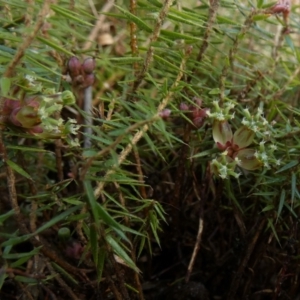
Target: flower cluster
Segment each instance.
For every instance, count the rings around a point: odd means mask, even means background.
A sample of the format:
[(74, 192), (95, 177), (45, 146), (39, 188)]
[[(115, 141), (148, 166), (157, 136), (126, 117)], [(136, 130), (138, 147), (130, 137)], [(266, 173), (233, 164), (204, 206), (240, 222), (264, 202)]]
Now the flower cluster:
[(71, 91), (65, 91), (61, 93), (54, 93), (54, 91), (47, 91), (49, 94), (41, 95), (30, 95), (21, 100), (9, 98), (4, 98), (4, 105), (2, 113), (2, 120), (3, 124), (10, 127), (36, 136), (40, 138), (66, 138), (68, 134), (75, 134), (79, 128), (74, 122), (74, 120), (70, 120), (65, 123), (61, 118), (54, 117), (57, 116), (65, 105), (71, 105), (75, 103), (75, 98)]
[[(270, 168), (271, 164), (279, 165), (280, 161), (275, 158), (274, 153), (277, 147), (273, 144), (266, 145), (267, 138), (271, 136), (272, 126), (263, 116), (262, 109), (258, 109), (256, 114), (251, 115), (248, 109), (244, 109), (242, 112), (244, 116), (241, 127), (240, 127), (233, 133), (228, 120), (233, 118), (234, 114), (230, 114), (229, 111), (233, 106), (227, 104), (227, 108), (222, 112), (218, 104), (215, 101), (215, 111), (209, 114), (209, 116), (214, 118), (212, 128), (213, 138), (217, 147), (223, 153), (217, 158), (212, 160), (211, 166), (214, 173), (224, 179), (230, 175), (237, 178), (240, 174), (236, 171), (238, 166), (239, 167), (245, 170), (252, 171), (261, 167)], [(257, 149), (253, 148), (248, 148), (254, 141), (255, 136), (261, 140)]]
[(193, 125), (193, 127), (197, 129), (202, 127), (204, 123), (204, 122), (207, 117), (209, 113), (209, 109), (207, 108), (201, 108), (202, 104), (202, 100), (198, 98), (194, 97), (193, 100), (194, 104), (187, 105), (186, 103), (181, 103), (180, 106), (180, 110), (187, 112), (187, 115), (191, 121)]
[(95, 61), (93, 58), (86, 58), (83, 63), (75, 56), (74, 56), (69, 59), (67, 67), (73, 86), (80, 89), (83, 89), (93, 85), (95, 81), (95, 76), (93, 72), (94, 72), (96, 66)]

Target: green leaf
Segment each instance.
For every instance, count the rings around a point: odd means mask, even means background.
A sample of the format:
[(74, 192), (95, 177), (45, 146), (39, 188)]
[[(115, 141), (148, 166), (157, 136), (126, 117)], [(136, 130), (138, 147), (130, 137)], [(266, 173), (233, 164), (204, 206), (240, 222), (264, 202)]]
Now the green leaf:
[(281, 192), (279, 203), (278, 208), (277, 214), (277, 218), (276, 223), (278, 220), (278, 219), (280, 216), (283, 206), (285, 202), (285, 199), (286, 191), (283, 189)]
[(50, 151), (40, 148), (29, 147), (21, 146), (9, 145), (5, 148), (13, 150), (17, 150), (33, 152), (38, 152), (43, 153), (50, 152)]
[(96, 224), (99, 224), (99, 216), (97, 206), (96, 198), (95, 198), (93, 189), (90, 181), (86, 180), (85, 179), (84, 184), (85, 189), (87, 196), (87, 197), (92, 213), (94, 220)]
[(262, 8), (263, 4), (264, 4), (264, 0), (257, 0), (257, 8)]
[(102, 206), (102, 205), (97, 202), (94, 193), (93, 189), (89, 180), (85, 180), (84, 183), (85, 188), (89, 204), (90, 205), (93, 217), (96, 224), (99, 224), (100, 219), (101, 219), (105, 222), (104, 223), (111, 227), (119, 236), (128, 242), (129, 242), (128, 238), (127, 238), (118, 222), (112, 217), (110, 215)]
[(55, 263), (53, 262), (51, 263), (54, 268), (70, 281), (74, 284), (77, 285), (79, 284), (77, 280), (74, 279), (71, 275), (58, 265)]
[(11, 238), (10, 239), (6, 241), (1, 244), (3, 247), (7, 246), (11, 246), (24, 242), (33, 236), (35, 235), (33, 234), (26, 234), (28, 235), (23, 235), (19, 237), (15, 237)]
[(11, 86), (11, 79), (6, 77), (2, 77), (0, 80), (1, 96), (5, 97), (8, 96)]
[(272, 219), (268, 218), (268, 227), (271, 228), (272, 231), (276, 239), (280, 246), (281, 246), (279, 238), (274, 226), (273, 221)]
[(211, 89), (209, 92), (210, 95), (219, 95), (220, 93), (220, 89), (218, 88), (213, 88), (215, 89)]
[(299, 161), (297, 160), (293, 160), (291, 161), (287, 164), (278, 170), (275, 174), (277, 174), (292, 168), (298, 165), (299, 163)]
[(202, 39), (196, 36), (191, 36), (184, 34), (172, 31), (166, 30), (161, 30), (161, 35), (173, 40), (176, 40), (180, 39), (189, 41), (193, 41), (198, 42), (196, 41), (201, 41)]
[(173, 65), (173, 64), (169, 62), (165, 59), (157, 55), (153, 55), (154, 59), (157, 61), (159, 61), (161, 66), (166, 67), (170, 67), (172, 69), (177, 70), (175, 71), (180, 71), (180, 68), (175, 65)]
[(38, 254), (40, 249), (43, 246), (39, 246), (41, 247), (36, 248), (33, 250), (29, 252), (25, 253), (15, 253), (7, 254), (3, 253), (2, 256), (2, 258), (7, 259), (17, 259), (29, 256), (29, 257), (34, 255)]
[(147, 32), (152, 33), (152, 28), (150, 27), (143, 21), (139, 18), (137, 17), (133, 14), (117, 5), (114, 6), (119, 9), (127, 18), (130, 21), (134, 23), (141, 29), (145, 30)]
[(76, 211), (82, 208), (83, 205), (76, 205), (78, 206), (74, 206), (66, 210), (60, 214), (54, 217), (47, 222), (36, 230), (34, 233), (34, 235), (38, 234), (43, 231), (51, 227), (57, 223), (61, 221), (63, 221), (70, 215)]
[(101, 247), (99, 250), (98, 257), (97, 272), (97, 276), (98, 282), (100, 282), (102, 278), (102, 275), (104, 267), (106, 255), (106, 251), (105, 251), (104, 247)]
[(257, 15), (253, 16), (253, 21), (259, 21), (268, 19), (270, 16), (267, 14), (259, 14), (261, 15)]
[(4, 214), (0, 215), (0, 223), (3, 223), (5, 220), (14, 215), (14, 210), (11, 210), (9, 211)]
[(68, 9), (63, 8), (61, 5), (51, 5), (51, 9), (57, 13), (67, 18), (67, 20), (72, 20), (76, 22), (76, 23), (80, 23), (84, 25), (92, 26), (94, 25), (90, 23), (83, 20), (82, 16), (81, 16), (75, 12)]
[(135, 264), (118, 242), (109, 234), (108, 233), (105, 237), (106, 241), (110, 244), (113, 250), (128, 266), (137, 272), (139, 272), (139, 270), (136, 266)]
[(97, 210), (100, 218), (117, 233), (121, 238), (130, 243), (129, 239), (127, 237), (123, 231), (122, 227), (119, 224), (115, 219), (111, 217), (109, 213), (98, 203), (96, 203)]
[[(53, 49), (66, 54), (69, 56), (73, 56), (74, 54), (63, 47), (62, 47), (57, 44), (53, 42), (48, 39), (45, 39), (39, 36), (39, 37), (35, 38), (46, 45), (50, 46), (52, 49), (53, 47)], [(57, 74), (59, 74), (58, 72)]]
[(7, 165), (8, 165), (15, 171), (21, 175), (27, 178), (28, 179), (32, 180), (31, 176), (19, 166), (15, 163), (12, 161), (8, 159), (6, 161)]

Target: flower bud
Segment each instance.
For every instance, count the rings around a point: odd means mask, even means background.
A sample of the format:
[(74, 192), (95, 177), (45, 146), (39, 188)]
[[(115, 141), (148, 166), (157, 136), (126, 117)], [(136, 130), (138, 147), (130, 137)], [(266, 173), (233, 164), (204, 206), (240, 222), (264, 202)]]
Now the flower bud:
[(179, 109), (183, 111), (189, 111), (189, 107), (186, 103), (182, 102), (183, 103), (180, 103)]
[(171, 114), (171, 110), (169, 109), (165, 109), (163, 110), (159, 113), (159, 116), (164, 119), (167, 119)]
[(68, 70), (72, 78), (78, 76), (80, 73), (81, 67), (81, 63), (79, 59), (75, 56), (74, 56), (70, 58), (68, 62)]
[(75, 241), (71, 241), (69, 245), (66, 247), (65, 252), (65, 253), (68, 257), (76, 259), (80, 259), (82, 254), (84, 250), (84, 247), (79, 242), (74, 240)]
[(197, 109), (193, 109), (191, 115), (192, 113), (192, 121), (195, 127), (198, 128), (202, 127), (204, 123), (206, 117), (208, 116), (207, 113), (210, 110), (207, 108), (200, 109), (196, 108)]
[(94, 70), (96, 66), (95, 59), (91, 58), (86, 58), (83, 63), (82, 66), (82, 70), (87, 74), (91, 74)]
[(202, 106), (202, 100), (199, 98), (195, 97), (192, 99), (197, 106), (200, 107)]
[(94, 74), (87, 74), (84, 78), (83, 86), (81, 87), (86, 88), (93, 85), (95, 81), (95, 77)]

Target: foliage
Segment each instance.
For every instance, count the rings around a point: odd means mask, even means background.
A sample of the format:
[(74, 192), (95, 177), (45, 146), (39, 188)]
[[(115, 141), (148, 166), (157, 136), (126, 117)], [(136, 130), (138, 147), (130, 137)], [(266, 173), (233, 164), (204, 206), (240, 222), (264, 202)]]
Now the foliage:
[[(0, 1), (1, 31), (0, 55), (1, 123), (0, 145), (1, 165), (0, 241), (1, 245), (0, 297), (30, 299), (94, 299), (98, 298), (109, 299), (187, 299), (195, 281), (202, 296), (226, 299), (295, 299), (300, 292), (296, 284), (299, 259), (298, 253), (299, 173), (298, 109), (300, 57), (296, 36), (300, 29), (295, 9), (286, 0), (276, 3), (214, 0), (198, 3), (194, 1), (121, 1), (114, 5), (112, 1), (44, 1)], [(156, 289), (148, 291), (144, 284), (151, 281)], [(186, 285), (181, 289), (175, 283), (183, 278)]]

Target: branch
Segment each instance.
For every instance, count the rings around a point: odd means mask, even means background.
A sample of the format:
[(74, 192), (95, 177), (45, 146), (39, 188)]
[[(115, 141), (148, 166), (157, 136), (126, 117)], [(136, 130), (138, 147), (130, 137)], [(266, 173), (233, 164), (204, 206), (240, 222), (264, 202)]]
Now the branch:
[(186, 53), (181, 62), (180, 67), (180, 71), (177, 76), (173, 84), (165, 98), (161, 102), (157, 109), (157, 112), (149, 122), (149, 123), (144, 125), (141, 130), (138, 131), (134, 136), (131, 141), (126, 147), (120, 154), (118, 158), (117, 163), (105, 174), (104, 179), (98, 185), (94, 191), (95, 198), (98, 198), (101, 194), (105, 184), (105, 180), (111, 175), (115, 173), (115, 169), (119, 166), (124, 162), (126, 158), (133, 148), (143, 136), (145, 132), (149, 129), (150, 124), (154, 122), (160, 118), (160, 113), (167, 105), (174, 94), (174, 90), (178, 85), (183, 75), (184, 70), (187, 58), (191, 52), (190, 47), (186, 52)]

